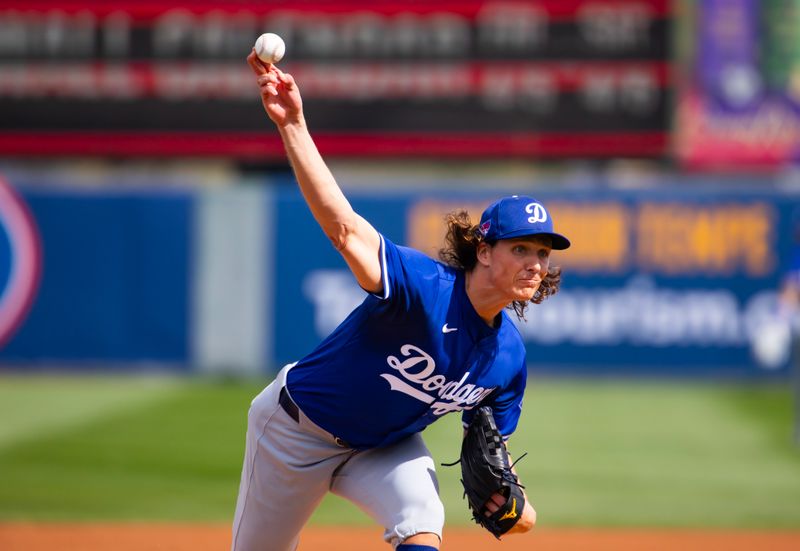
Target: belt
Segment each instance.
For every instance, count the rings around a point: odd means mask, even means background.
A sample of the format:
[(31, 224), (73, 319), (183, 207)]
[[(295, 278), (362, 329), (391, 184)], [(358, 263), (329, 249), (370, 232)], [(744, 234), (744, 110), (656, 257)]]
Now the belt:
[(299, 415), (299, 410), (298, 406), (294, 403), (288, 394), (285, 386), (281, 388), (279, 396), (279, 403), (284, 410), (295, 422), (299, 423), (300, 418)]
[[(279, 404), (283, 409), (294, 421), (298, 423), (300, 422), (299, 409), (297, 405), (292, 400), (287, 391), (285, 386), (281, 388), (279, 395)], [(337, 446), (344, 448), (350, 448), (350, 445), (342, 439), (338, 437), (334, 437), (334, 440)]]

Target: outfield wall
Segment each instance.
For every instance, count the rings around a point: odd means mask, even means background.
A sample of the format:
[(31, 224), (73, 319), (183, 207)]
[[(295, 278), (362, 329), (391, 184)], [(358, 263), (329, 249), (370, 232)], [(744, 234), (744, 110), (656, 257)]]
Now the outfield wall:
[[(7, 186), (0, 227), (0, 366), (36, 368), (103, 366), (124, 369), (153, 365), (183, 371), (265, 372), (301, 356), (323, 338), (365, 296), (313, 220), (291, 181), (274, 181), (267, 184), (205, 189), (114, 189), (113, 185), (88, 190), (52, 186), (58, 182)], [(759, 189), (758, 184), (734, 189), (706, 181), (697, 186), (684, 182), (651, 190), (532, 190), (528, 192), (549, 205), (559, 228), (575, 242), (572, 250), (554, 256), (565, 270), (561, 294), (530, 310), (529, 321), (520, 325), (533, 370), (578, 373), (654, 373), (696, 376), (784, 377), (788, 370), (776, 321), (776, 287), (792, 248), (793, 225), (798, 219), (798, 195)], [(390, 239), (435, 254), (443, 235), (442, 214), (463, 205), (476, 214), (501, 192), (424, 193), (419, 191), (357, 191), (348, 192), (354, 207)]]
[[(86, 190), (32, 187), (18, 190), (20, 202), (17, 212), (27, 211), (31, 224), (10, 224), (13, 212), (3, 217), (0, 251), (0, 311), (12, 298), (23, 294), (29, 305), (28, 311), (8, 314), (16, 319), (0, 336), (2, 363), (83, 365), (87, 362), (124, 365), (130, 362), (155, 361), (184, 369), (189, 357), (190, 305), (188, 291), (192, 278), (193, 216), (195, 197), (189, 192), (171, 192)], [(39, 269), (33, 269), (35, 282), (21, 290), (12, 282), (21, 257), (37, 257)]]

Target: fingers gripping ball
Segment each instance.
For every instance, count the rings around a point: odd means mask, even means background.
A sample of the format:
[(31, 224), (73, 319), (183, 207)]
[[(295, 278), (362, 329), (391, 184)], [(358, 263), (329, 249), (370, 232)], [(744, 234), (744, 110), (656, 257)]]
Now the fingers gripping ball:
[[(491, 408), (481, 407), (471, 422), (463, 439), (460, 459), (462, 474), (462, 482), (467, 500), (475, 521), (497, 537), (509, 531), (521, 518), (525, 503), (521, 485), (512, 470), (506, 447), (494, 421)], [(485, 506), (496, 492), (507, 498), (506, 503), (492, 514)]]
[(276, 34), (272, 33), (264, 33), (258, 37), (254, 46), (256, 54), (261, 61), (273, 64), (279, 62), (283, 57), (285, 53), (285, 44), (282, 38)]

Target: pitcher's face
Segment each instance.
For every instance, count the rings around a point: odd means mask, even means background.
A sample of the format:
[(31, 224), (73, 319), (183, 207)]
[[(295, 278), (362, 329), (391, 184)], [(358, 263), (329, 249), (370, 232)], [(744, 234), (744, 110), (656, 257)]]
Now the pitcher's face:
[(550, 238), (545, 236), (533, 236), (501, 240), (488, 247), (489, 278), (493, 286), (508, 296), (509, 302), (516, 301), (528, 301), (532, 299), (548, 272), (551, 252)]

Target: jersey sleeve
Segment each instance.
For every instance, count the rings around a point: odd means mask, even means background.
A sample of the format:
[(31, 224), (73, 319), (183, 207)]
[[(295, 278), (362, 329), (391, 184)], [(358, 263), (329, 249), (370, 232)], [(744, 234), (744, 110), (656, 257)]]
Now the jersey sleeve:
[(509, 387), (497, 395), (492, 406), (497, 426), (499, 431), (506, 439), (516, 430), (521, 413), (523, 398), (527, 380), (527, 368), (524, 363)]
[[(494, 397), (490, 396), (488, 400), (479, 404), (482, 406), (487, 405), (491, 407), (498, 430), (506, 441), (516, 429), (521, 413), (522, 403), (527, 380), (527, 366), (524, 359), (522, 365), (518, 370), (507, 386), (499, 391)], [(465, 410), (462, 416), (462, 421), (465, 427), (468, 425), (475, 413), (475, 409)]]
[(380, 255), (383, 289), (382, 293), (373, 295), (379, 299), (391, 303), (402, 310), (408, 311), (415, 305), (423, 303), (429, 298), (434, 298), (438, 290), (439, 274), (439, 263), (428, 256), (414, 249), (397, 245), (382, 235)]

